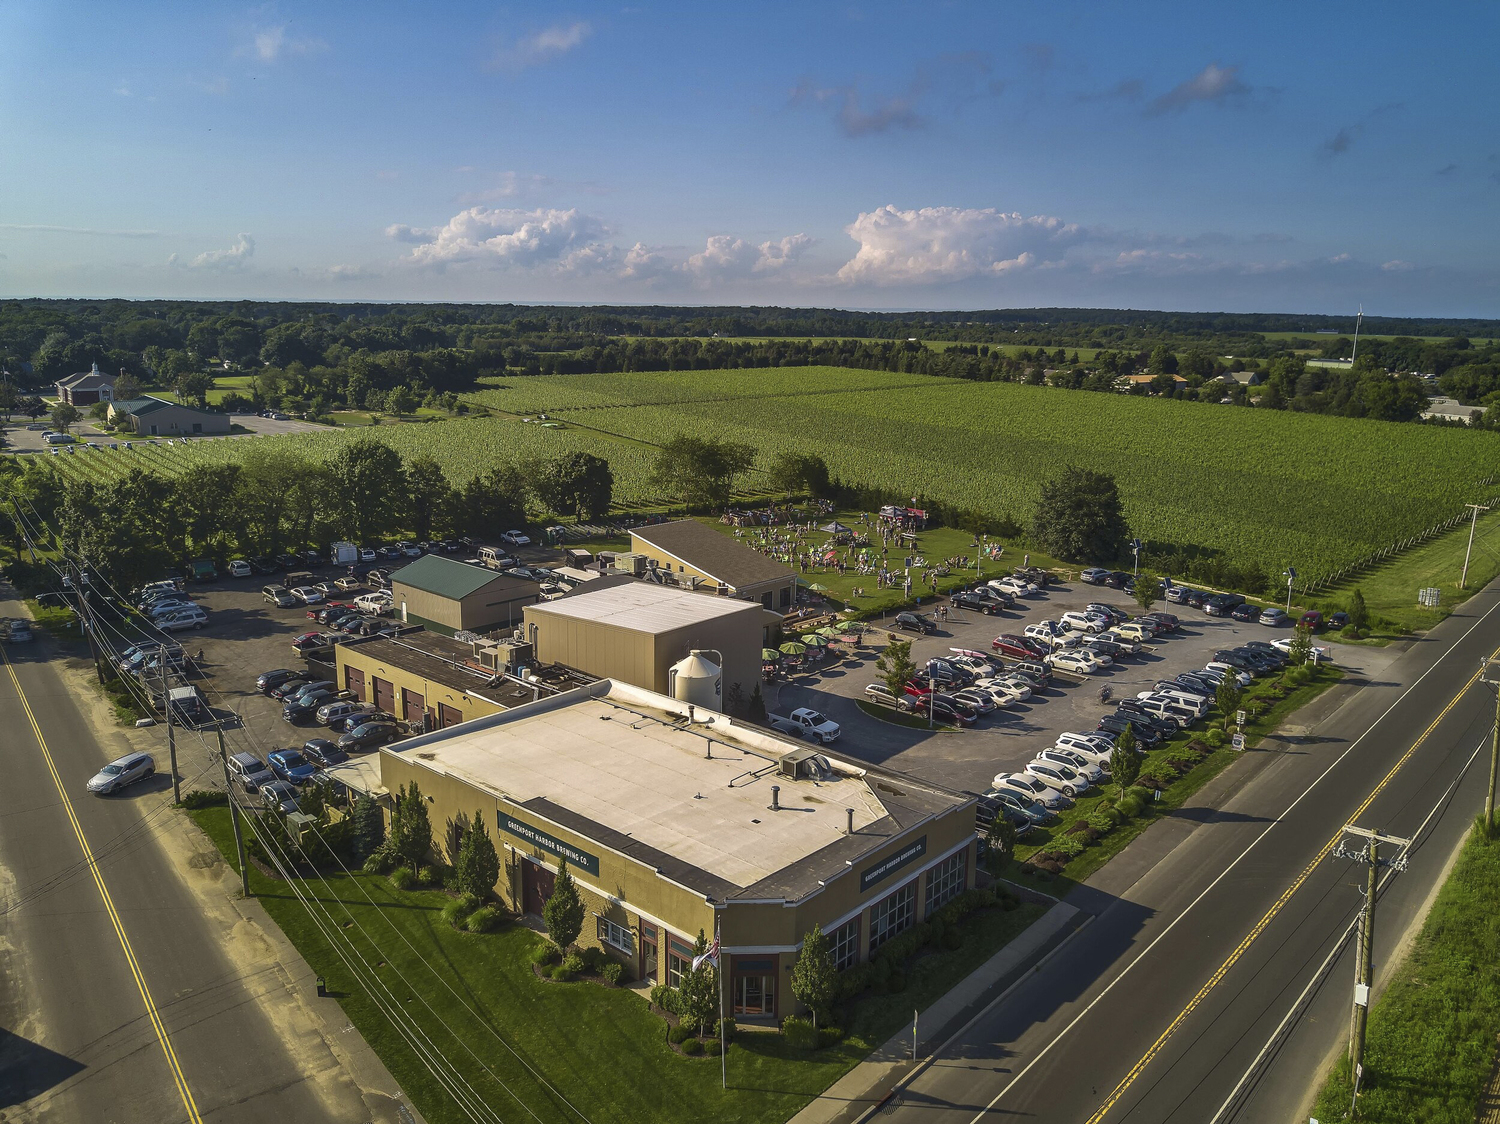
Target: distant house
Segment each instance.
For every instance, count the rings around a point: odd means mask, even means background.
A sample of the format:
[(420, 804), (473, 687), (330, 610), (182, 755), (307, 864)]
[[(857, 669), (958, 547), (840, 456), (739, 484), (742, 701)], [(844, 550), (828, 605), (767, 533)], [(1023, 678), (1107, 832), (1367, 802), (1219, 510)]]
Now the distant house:
[(56, 382), (57, 396), (61, 402), (75, 406), (91, 406), (99, 402), (112, 402), (116, 377), (101, 372), (95, 362), (90, 372), (74, 374)]
[[(1137, 386), (1149, 386), (1154, 380), (1161, 376), (1150, 374), (1135, 374), (1122, 377), (1116, 380), (1116, 386), (1125, 389)], [(1171, 375), (1175, 387), (1186, 386), (1186, 379), (1177, 375)]]
[(1466, 405), (1450, 397), (1437, 396), (1429, 398), (1427, 408), (1419, 416), (1425, 420), (1435, 419), (1452, 421), (1456, 420), (1471, 425), (1483, 415), (1484, 407)]
[(1226, 385), (1235, 384), (1248, 388), (1262, 384), (1265, 380), (1264, 374), (1259, 371), (1230, 371), (1219, 377)]
[(227, 415), (208, 412), (151, 396), (144, 396), (133, 400), (113, 402), (108, 412), (111, 424), (122, 425), (138, 435), (151, 436), (181, 436), (205, 434), (225, 434), (230, 431), (231, 421)]

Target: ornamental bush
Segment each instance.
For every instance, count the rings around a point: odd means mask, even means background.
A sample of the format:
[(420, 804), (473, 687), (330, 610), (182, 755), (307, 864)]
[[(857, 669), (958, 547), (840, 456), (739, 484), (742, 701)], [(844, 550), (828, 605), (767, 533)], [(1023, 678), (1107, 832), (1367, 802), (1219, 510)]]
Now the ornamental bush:
[(456, 927), (478, 908), (478, 899), (470, 894), (465, 894), (445, 905), (441, 911), (442, 919), (450, 925)]
[(465, 923), (468, 931), (472, 933), (483, 933), (491, 931), (500, 923), (502, 916), (499, 910), (492, 906), (483, 906), (471, 913)]
[(392, 871), (389, 877), (390, 884), (398, 891), (405, 891), (410, 890), (416, 881), (416, 877), (410, 868), (402, 866)]
[(689, 1056), (701, 1056), (704, 1052), (704, 1043), (695, 1037), (690, 1037), (681, 1043), (682, 1053)]
[(624, 966), (617, 961), (609, 961), (602, 966), (599, 974), (609, 984), (618, 985), (624, 976)]
[(560, 956), (559, 950), (549, 942), (543, 942), (534, 948), (529, 955), (531, 963), (540, 966), (547, 966), (556, 962)]
[(581, 954), (576, 951), (570, 951), (563, 958), (561, 966), (571, 975), (579, 974), (585, 970), (585, 962)]
[(819, 1046), (819, 1035), (811, 1020), (793, 1015), (787, 1017), (782, 1023), (782, 1032), (789, 1047), (795, 1051), (811, 1053)]
[(674, 1044), (680, 1045), (693, 1037), (693, 1032), (691, 1028), (683, 1024), (677, 1024), (669, 1028), (668, 1035), (669, 1041)]

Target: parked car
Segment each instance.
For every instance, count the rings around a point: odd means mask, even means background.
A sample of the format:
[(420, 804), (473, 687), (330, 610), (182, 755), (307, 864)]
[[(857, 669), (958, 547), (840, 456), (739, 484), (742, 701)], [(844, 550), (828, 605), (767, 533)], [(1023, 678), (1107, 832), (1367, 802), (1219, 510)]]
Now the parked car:
[(314, 716), (317, 723), (324, 726), (329, 726), (333, 721), (345, 718), (351, 714), (366, 709), (366, 705), (356, 700), (350, 699), (327, 703), (318, 709)]
[(263, 761), (253, 754), (246, 752), (239, 752), (228, 756), (228, 768), (231, 778), (246, 794), (255, 794), (265, 784), (275, 780), (275, 776)]
[(1055, 789), (1071, 799), (1089, 791), (1092, 787), (1085, 777), (1067, 765), (1044, 761), (1033, 760), (1024, 767), (1024, 772), (1033, 776), (1049, 787)]
[(310, 632), (299, 635), (290, 643), (295, 652), (302, 654), (320, 648), (327, 647), (331, 641), (330, 637), (318, 632)]
[(981, 717), (994, 711), (998, 705), (996, 701), (990, 693), (971, 687), (956, 691), (952, 698)]
[(516, 547), (526, 546), (531, 544), (531, 539), (523, 532), (519, 530), (509, 530), (499, 536), (500, 541), (507, 546)]
[(1060, 615), (1058, 622), (1064, 629), (1090, 634), (1094, 634), (1102, 631), (1107, 627), (1106, 622), (1098, 615), (1077, 611), (1068, 611)]
[(262, 588), (262, 593), (265, 600), (280, 608), (294, 606), (299, 602), (286, 587), (279, 585), (268, 585)]
[(1176, 585), (1171, 585), (1166, 588), (1164, 592), (1164, 598), (1167, 602), (1177, 604), (1182, 604), (1189, 603), (1186, 596), (1193, 591), (1188, 587)]
[(1279, 607), (1270, 607), (1261, 612), (1258, 619), (1260, 624), (1275, 627), (1284, 626), (1289, 620), (1287, 613)]
[(1100, 670), (1102, 665), (1097, 657), (1091, 653), (1080, 651), (1060, 651), (1047, 658), (1053, 668), (1081, 675), (1090, 675)]
[(356, 578), (350, 576), (346, 576), (336, 579), (333, 583), (335, 589), (341, 593), (348, 593), (361, 588), (361, 582)]
[(270, 670), (262, 673), (256, 678), (256, 689), (263, 694), (271, 694), (275, 689), (298, 680), (305, 682), (310, 677), (308, 672), (282, 668)]
[(1027, 626), (1024, 631), (1025, 636), (1043, 646), (1048, 652), (1062, 648), (1073, 648), (1079, 644), (1079, 637), (1064, 630), (1053, 620), (1044, 620)]
[(974, 611), (989, 615), (999, 614), (1005, 607), (1001, 602), (982, 596), (977, 593), (964, 591), (953, 594), (951, 600), (952, 607)]
[(992, 780), (992, 787), (999, 791), (1012, 791), (1041, 804), (1048, 809), (1056, 809), (1070, 806), (1072, 801), (1057, 790), (1043, 783), (1037, 778), (1023, 772), (1016, 773), (999, 773)]
[(1091, 567), (1082, 571), (1080, 577), (1083, 582), (1094, 585), (1103, 585), (1107, 583), (1111, 572), (1105, 568)]
[(358, 550), (358, 558), (361, 563), (374, 563), (377, 559), (377, 554), (375, 550), (369, 547), (360, 547)]
[(1306, 628), (1311, 632), (1316, 632), (1321, 630), (1324, 624), (1322, 612), (1315, 610), (1308, 610), (1302, 614), (1299, 620), (1299, 625)]
[(252, 576), (254, 572), (248, 560), (242, 559), (233, 559), (228, 564), (228, 572), (230, 577), (237, 578), (244, 578)]
[(339, 749), (349, 752), (374, 749), (395, 739), (399, 732), (396, 724), (387, 722), (367, 722), (341, 735), (337, 743)]
[(1132, 729), (1134, 736), (1143, 749), (1152, 749), (1161, 743), (1162, 738), (1159, 732), (1151, 725), (1141, 720), (1136, 720), (1118, 713), (1111, 713), (1101, 718), (1096, 728), (1100, 732), (1116, 737), (1128, 727)]
[(1160, 623), (1161, 627), (1158, 631), (1169, 632), (1176, 631), (1180, 625), (1180, 619), (1174, 614), (1162, 611), (1151, 611), (1136, 618), (1143, 621)]
[(1214, 672), (1226, 677), (1232, 676), (1237, 684), (1242, 688), (1250, 686), (1254, 678), (1250, 671), (1224, 662), (1215, 660), (1205, 665), (1204, 672)]
[(290, 814), (298, 810), (297, 791), (295, 786), (283, 780), (273, 780), (261, 786), (260, 791), (261, 804), (267, 809), (279, 811), (283, 814)]
[(88, 792), (98, 795), (111, 794), (139, 781), (146, 779), (154, 774), (154, 760), (150, 754), (133, 753), (116, 759), (102, 767), (86, 784)]
[(326, 738), (315, 738), (307, 741), (302, 747), (302, 753), (309, 760), (321, 767), (342, 763), (349, 760), (348, 754), (339, 749), (334, 741)]
[(865, 696), (872, 701), (883, 705), (899, 709), (905, 709), (904, 695), (900, 698), (892, 694), (889, 687), (884, 682), (873, 682), (866, 685), (864, 689)]
[(1242, 622), (1251, 622), (1259, 620), (1260, 609), (1256, 606), (1248, 602), (1235, 607), (1230, 614), (1232, 619)]
[(1114, 748), (1113, 738), (1101, 733), (1063, 732), (1056, 737), (1056, 745), (1060, 748), (1081, 752), (1103, 754), (1106, 760)]
[(327, 688), (300, 695), (286, 702), (283, 707), (283, 718), (293, 724), (300, 724), (312, 718), (322, 705), (339, 697), (343, 693)]
[(929, 634), (936, 631), (936, 625), (928, 618), (912, 612), (901, 612), (896, 615), (894, 622), (896, 628), (925, 634)]
[(272, 751), (266, 758), (271, 771), (280, 779), (298, 785), (306, 783), (316, 771), (316, 767), (296, 749)]
[(304, 604), (310, 605), (324, 602), (324, 594), (313, 586), (298, 586), (292, 588), (290, 592), (294, 598)]
[(983, 794), (984, 798), (1004, 803), (1025, 815), (1034, 825), (1045, 826), (1057, 821), (1059, 817), (1056, 813), (1048, 810), (1041, 802), (1029, 797), (1016, 788), (992, 788)]
[(201, 629), (207, 623), (208, 617), (206, 612), (196, 605), (176, 611), (154, 620), (155, 626), (162, 631), (171, 632), (189, 629)]

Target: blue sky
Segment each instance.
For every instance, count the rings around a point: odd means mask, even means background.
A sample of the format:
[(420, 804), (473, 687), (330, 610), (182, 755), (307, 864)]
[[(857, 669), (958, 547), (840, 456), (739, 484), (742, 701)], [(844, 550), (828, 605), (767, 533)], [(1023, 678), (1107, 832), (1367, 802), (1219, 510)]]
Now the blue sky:
[(1492, 58), (1500, 10), (1489, 4), (789, 3), (599, 5), (4, 3), (0, 19), (10, 63), (0, 75), (0, 291), (3, 295), (743, 303), (881, 308), (970, 308), (1050, 305), (1286, 311), (1500, 317), (1500, 110)]

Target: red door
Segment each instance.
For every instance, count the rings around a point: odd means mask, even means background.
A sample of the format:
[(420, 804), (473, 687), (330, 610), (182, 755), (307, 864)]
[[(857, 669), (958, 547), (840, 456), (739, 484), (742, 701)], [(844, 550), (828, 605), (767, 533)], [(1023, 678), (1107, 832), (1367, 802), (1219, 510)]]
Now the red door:
[(439, 704), (439, 727), (446, 728), (461, 723), (464, 719), (461, 711), (446, 704)]
[(532, 860), (527, 859), (522, 862), (522, 896), (523, 912), (540, 916), (555, 887), (555, 874)]
[(422, 720), (425, 706), (425, 696), (410, 690), (403, 690), (403, 720), (419, 722)]
[(394, 689), (393, 684), (378, 677), (372, 677), (373, 695), (374, 704), (379, 709), (389, 714), (394, 714)]
[(346, 689), (353, 693), (357, 699), (362, 702), (366, 701), (366, 686), (364, 670), (346, 666)]

